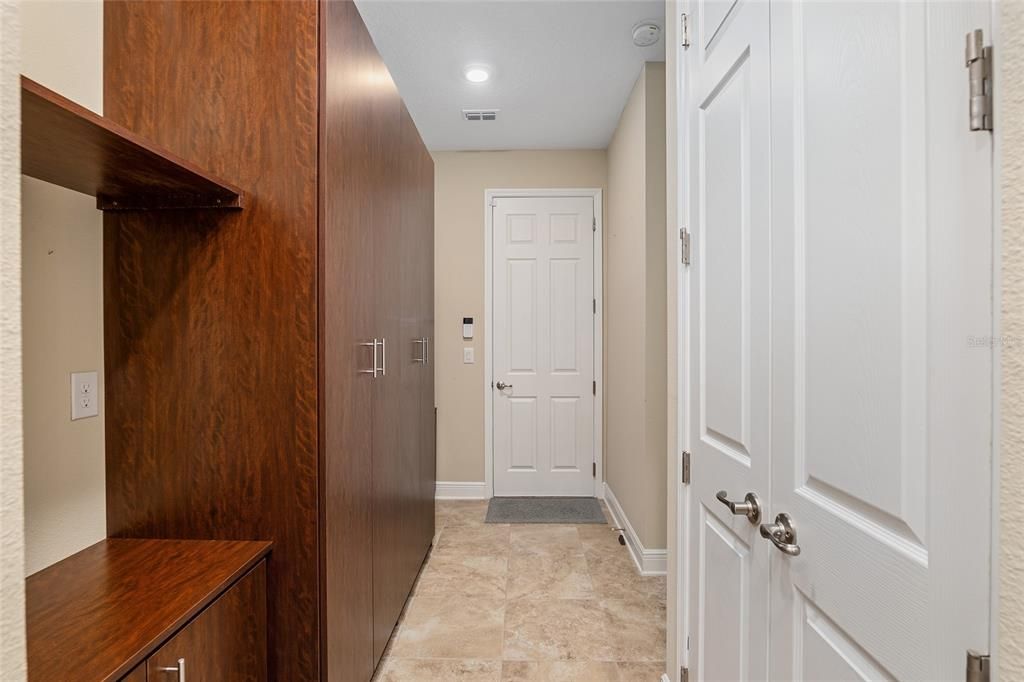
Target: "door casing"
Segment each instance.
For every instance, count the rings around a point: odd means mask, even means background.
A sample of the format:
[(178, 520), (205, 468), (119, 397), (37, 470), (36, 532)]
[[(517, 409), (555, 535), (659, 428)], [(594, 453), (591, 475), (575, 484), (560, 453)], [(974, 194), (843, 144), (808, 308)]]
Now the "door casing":
[(594, 237), (594, 295), (597, 301), (596, 312), (594, 316), (594, 375), (596, 383), (594, 418), (594, 441), (596, 472), (594, 479), (594, 497), (604, 498), (603, 473), (603, 414), (604, 410), (603, 391), (603, 210), (603, 190), (599, 188), (547, 189), (485, 189), (484, 216), (485, 309), (484, 313), (485, 327), (484, 380), (483, 387), (485, 414), (484, 450), (485, 458), (485, 493), (488, 499), (494, 495), (493, 387), (493, 337), (490, 332), (494, 329), (493, 310), (493, 202), (499, 198), (560, 197), (589, 197), (593, 199), (596, 230)]

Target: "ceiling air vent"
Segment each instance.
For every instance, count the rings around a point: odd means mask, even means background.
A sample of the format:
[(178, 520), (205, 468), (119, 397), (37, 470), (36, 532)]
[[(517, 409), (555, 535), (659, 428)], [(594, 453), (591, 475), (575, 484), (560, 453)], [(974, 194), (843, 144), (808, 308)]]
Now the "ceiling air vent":
[(473, 110), (465, 109), (461, 111), (466, 121), (495, 121), (499, 110)]

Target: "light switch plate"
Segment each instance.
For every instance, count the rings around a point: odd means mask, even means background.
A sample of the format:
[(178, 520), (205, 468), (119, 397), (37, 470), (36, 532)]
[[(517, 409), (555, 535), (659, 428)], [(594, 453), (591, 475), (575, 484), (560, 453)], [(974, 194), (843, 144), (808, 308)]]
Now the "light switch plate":
[(97, 371), (71, 373), (71, 420), (76, 420), (98, 416), (98, 375)]
[(474, 353), (474, 347), (464, 347), (463, 352), (463, 360), (464, 364), (472, 364), (475, 362)]

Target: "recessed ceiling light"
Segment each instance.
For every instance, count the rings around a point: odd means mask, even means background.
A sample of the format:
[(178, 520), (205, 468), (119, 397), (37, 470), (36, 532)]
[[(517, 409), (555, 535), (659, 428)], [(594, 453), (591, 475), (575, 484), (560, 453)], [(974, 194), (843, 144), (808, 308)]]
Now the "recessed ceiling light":
[(466, 79), (473, 83), (481, 83), (486, 81), (490, 78), (490, 74), (486, 68), (474, 66), (466, 69), (464, 73)]

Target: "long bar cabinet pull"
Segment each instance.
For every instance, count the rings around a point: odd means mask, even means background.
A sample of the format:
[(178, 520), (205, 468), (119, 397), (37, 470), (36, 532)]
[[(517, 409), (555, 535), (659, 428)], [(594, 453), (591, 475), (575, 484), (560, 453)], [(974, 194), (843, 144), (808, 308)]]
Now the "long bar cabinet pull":
[(368, 374), (372, 375), (372, 378), (376, 378), (378, 370), (378, 339), (374, 338), (372, 341), (362, 342), (358, 344), (361, 347), (372, 347), (373, 351), (372, 356), (372, 369), (360, 369), (359, 374)]
[(185, 658), (179, 658), (177, 661), (177, 666), (173, 667), (157, 667), (157, 672), (171, 672), (176, 673), (178, 682), (186, 682), (186, 665)]

